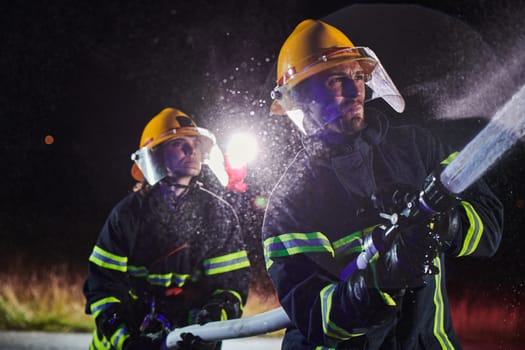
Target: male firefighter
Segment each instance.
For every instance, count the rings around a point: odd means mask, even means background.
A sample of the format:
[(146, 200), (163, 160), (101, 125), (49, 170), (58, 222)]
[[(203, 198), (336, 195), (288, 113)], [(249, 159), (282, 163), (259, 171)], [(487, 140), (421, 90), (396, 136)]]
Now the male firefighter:
[(303, 132), (303, 149), (299, 151), (272, 191), (263, 222), (263, 237), (267, 268), (277, 291), (280, 302), (293, 323), (284, 336), (282, 349), (462, 349), (453, 329), (445, 284), (445, 257), (490, 256), (494, 254), (501, 240), (503, 206), (481, 180), (459, 196), (448, 192), (439, 180), (439, 170), (453, 158), (429, 131), (416, 126), (393, 126), (385, 114), (364, 103), (381, 97), (389, 106), (397, 112), (404, 111), (404, 100), (371, 48), (355, 46), (348, 37), (335, 27), (321, 21), (308, 19), (300, 23), (283, 44), (278, 58), (277, 85), (272, 92), (272, 114), (287, 114)]
[[(144, 350), (159, 349), (166, 335), (175, 328), (195, 323), (203, 323), (240, 317), (247, 297), (249, 278), (249, 262), (242, 238), (237, 215), (229, 204), (205, 187), (200, 176), (202, 164), (216, 139), (208, 130), (198, 127), (192, 118), (178, 109), (165, 108), (144, 127), (138, 150), (133, 155), (132, 176), (143, 185), (127, 196), (114, 207), (105, 223), (89, 258), (89, 270), (83, 291), (87, 300), (86, 312), (92, 314), (96, 325), (91, 349)], [(203, 342), (189, 334), (179, 345), (179, 349), (221, 349), (221, 342)]]

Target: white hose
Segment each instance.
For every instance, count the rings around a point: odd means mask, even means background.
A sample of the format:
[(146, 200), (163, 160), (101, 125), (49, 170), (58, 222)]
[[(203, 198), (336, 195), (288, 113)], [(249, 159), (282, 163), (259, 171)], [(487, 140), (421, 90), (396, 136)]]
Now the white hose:
[(181, 333), (191, 333), (206, 341), (212, 341), (235, 338), (249, 337), (276, 331), (288, 327), (291, 323), (290, 319), (283, 309), (280, 307), (275, 309), (249, 317), (223, 321), (210, 322), (203, 325), (192, 325), (176, 329), (169, 333), (166, 339), (166, 347), (173, 350), (177, 349), (177, 342), (181, 340)]

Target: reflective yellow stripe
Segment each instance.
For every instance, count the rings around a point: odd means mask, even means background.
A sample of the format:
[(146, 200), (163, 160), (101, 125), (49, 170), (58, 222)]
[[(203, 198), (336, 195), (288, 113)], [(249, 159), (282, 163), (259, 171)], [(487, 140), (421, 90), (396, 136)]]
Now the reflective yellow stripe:
[(128, 265), (128, 272), (131, 276), (139, 278), (145, 278), (149, 284), (153, 285), (160, 286), (168, 287), (174, 285), (181, 288), (192, 275), (186, 274), (169, 273), (161, 274), (149, 274), (147, 267)]
[(309, 233), (289, 233), (267, 238), (264, 242), (264, 251), (266, 263), (266, 267), (269, 268), (272, 264), (271, 259), (275, 257), (283, 257), (312, 252), (326, 252), (330, 253), (332, 257), (335, 256), (335, 252), (328, 238), (322, 232), (313, 232)]
[(228, 320), (228, 316), (226, 311), (225, 309), (221, 309), (221, 316), (220, 321), (223, 321)]
[(362, 243), (363, 243), (362, 238), (367, 235), (371, 233), (378, 225), (374, 225), (364, 229), (354, 232), (334, 242), (333, 246), (337, 254), (341, 254), (346, 255), (356, 253), (360, 253), (363, 249)]
[(149, 272), (147, 268), (142, 266), (137, 266), (129, 265), (128, 268), (128, 272), (131, 276), (136, 277), (145, 277), (147, 276)]
[(91, 304), (90, 305), (90, 310), (93, 316), (93, 318), (95, 318), (104, 310), (111, 304), (115, 303), (119, 303), (121, 302), (118, 298), (111, 296), (96, 301)]
[(350, 338), (351, 334), (345, 330), (341, 328), (335, 324), (330, 320), (330, 314), (332, 306), (332, 299), (333, 293), (336, 287), (336, 283), (329, 285), (322, 289), (320, 293), (321, 301), (321, 307), (322, 321), (323, 330), (324, 334), (332, 338), (342, 340), (346, 340)]
[(232, 290), (227, 290), (217, 289), (211, 294), (215, 296), (216, 295), (224, 293), (229, 293), (233, 295), (239, 302), (242, 309), (242, 298), (240, 294), (236, 291)]
[(211, 275), (224, 273), (246, 268), (250, 266), (249, 260), (247, 254), (245, 250), (237, 252), (228, 254), (221, 256), (208, 259), (204, 260), (204, 273), (207, 275)]
[(101, 267), (118, 271), (125, 272), (127, 271), (127, 264), (128, 258), (125, 256), (120, 256), (109, 252), (97, 246), (95, 246), (89, 258), (89, 261)]
[(462, 248), (458, 256), (463, 256), (472, 254), (476, 250), (478, 246), (484, 230), (483, 223), (476, 211), (471, 204), (465, 201), (460, 201), (465, 210), (470, 224), (468, 229), (467, 234), (464, 240)]
[(434, 298), (433, 298), (435, 309), (433, 332), (442, 349), (450, 350), (455, 349), (451, 342), (446, 333), (444, 325), (444, 315), (445, 309), (442, 292), (441, 291), (441, 284), (442, 272), (441, 260), (438, 256), (433, 261), (436, 267), (438, 267), (440, 272), (434, 276), (435, 284)]
[(386, 305), (393, 307), (397, 305), (395, 301), (390, 294), (389, 294), (385, 292), (380, 289), (379, 284), (377, 273), (376, 263), (379, 258), (379, 253), (375, 253), (373, 257), (371, 258), (369, 262), (369, 266), (372, 272), (373, 276), (373, 281), (375, 289), (377, 290)]
[(442, 161), (441, 162), (442, 165), (447, 165), (451, 163), (457, 156), (460, 153), (458, 152), (454, 152), (447, 157), (447, 158)]
[(118, 328), (116, 332), (111, 336), (110, 342), (114, 348), (118, 350), (122, 350), (123, 348), (123, 344), (127, 338), (131, 337), (130, 336), (127, 331), (125, 327), (126, 326), (123, 326)]
[(99, 336), (95, 325), (95, 329), (93, 332), (93, 339), (90, 345), (89, 350), (111, 350), (111, 345), (105, 336), (102, 336), (102, 338), (97, 337)]
[(323, 288), (320, 293), (321, 303), (321, 311), (323, 331), (324, 334), (332, 338), (341, 340), (345, 340), (349, 339), (353, 337), (363, 335), (361, 334), (355, 334), (350, 332), (338, 326), (330, 319), (330, 315), (332, 307), (333, 294), (336, 287), (338, 283), (332, 283)]

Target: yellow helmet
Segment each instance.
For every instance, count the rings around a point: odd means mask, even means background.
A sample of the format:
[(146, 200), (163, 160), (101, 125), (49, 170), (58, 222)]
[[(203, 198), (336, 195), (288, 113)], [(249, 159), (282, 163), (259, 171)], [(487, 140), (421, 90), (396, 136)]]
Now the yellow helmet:
[(304, 80), (314, 75), (350, 61), (358, 61), (365, 74), (365, 80), (369, 93), (366, 101), (381, 97), (395, 110), (400, 113), (404, 110), (405, 104), (404, 100), (375, 54), (369, 47), (355, 46), (351, 40), (340, 30), (320, 20), (307, 19), (298, 24), (282, 46), (278, 57), (276, 87), (271, 91), (271, 96), (274, 101), (271, 106), (271, 113), (278, 115), (288, 115), (304, 134), (306, 132), (304, 126), (304, 113), (288, 92)]
[(165, 176), (165, 172), (159, 164), (154, 155), (154, 151), (155, 147), (171, 139), (187, 136), (198, 136), (202, 138), (204, 147), (203, 152), (205, 156), (210, 152), (211, 148), (215, 143), (215, 138), (213, 134), (206, 129), (198, 127), (194, 120), (188, 115), (179, 109), (171, 108), (165, 108), (148, 122), (143, 131), (139, 145), (139, 150), (133, 153), (131, 157), (134, 162), (131, 171), (132, 177), (138, 181), (143, 181), (145, 177), (148, 182), (152, 185), (157, 182)]
[(349, 38), (338, 29), (322, 21), (318, 20), (307, 19), (303, 21), (297, 26), (284, 43), (279, 53), (277, 67), (277, 85), (281, 86), (285, 84), (290, 88), (307, 78), (322, 71), (326, 70), (348, 60), (359, 60), (366, 74), (371, 73), (377, 63), (377, 61), (355, 46)]

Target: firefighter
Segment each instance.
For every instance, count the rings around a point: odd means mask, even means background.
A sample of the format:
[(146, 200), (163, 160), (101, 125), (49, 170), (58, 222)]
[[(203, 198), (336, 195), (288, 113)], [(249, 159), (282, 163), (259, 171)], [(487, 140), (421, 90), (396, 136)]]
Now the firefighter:
[[(198, 127), (193, 119), (181, 110), (166, 108), (148, 122), (143, 131), (138, 150), (133, 155), (132, 176), (143, 185), (128, 195), (115, 206), (103, 226), (89, 259), (89, 271), (84, 287), (87, 313), (92, 314), (96, 325), (90, 349), (144, 350), (160, 348), (166, 335), (175, 328), (195, 323), (203, 323), (240, 317), (247, 297), (250, 270), (237, 216), (233, 208), (219, 196), (205, 187), (201, 176), (202, 164), (215, 141), (214, 136), (208, 130)], [(221, 349), (221, 342), (204, 342), (189, 335), (180, 344), (180, 349)]]
[[(355, 46), (348, 37), (336, 28), (322, 21), (308, 19), (300, 23), (282, 45), (277, 64), (277, 86), (273, 89), (271, 110), (274, 115), (287, 115), (303, 133), (302, 147), (271, 192), (263, 223), (263, 238), (267, 269), (276, 288), (279, 300), (292, 322), (283, 339), (282, 349), (462, 349), (453, 329), (445, 283), (445, 257), (493, 256), (501, 240), (503, 213), (502, 204), (481, 179), (460, 195), (449, 193), (439, 180), (439, 171), (455, 156), (429, 131), (414, 125), (395, 126), (389, 120), (390, 107), (400, 114), (404, 109), (404, 100), (371, 48)], [(387, 104), (376, 103), (376, 108), (364, 103), (379, 98)]]

